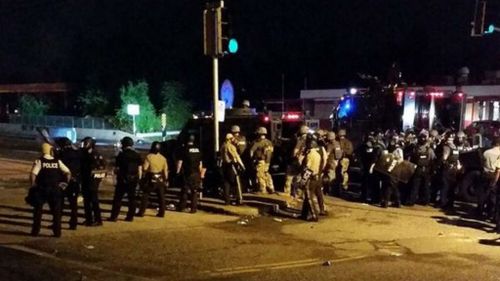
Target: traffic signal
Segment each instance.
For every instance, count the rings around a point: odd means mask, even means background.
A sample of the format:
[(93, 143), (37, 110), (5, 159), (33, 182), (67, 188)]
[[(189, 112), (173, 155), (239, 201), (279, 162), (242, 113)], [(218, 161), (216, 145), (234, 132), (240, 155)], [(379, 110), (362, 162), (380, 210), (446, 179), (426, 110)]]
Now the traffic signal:
[(228, 10), (224, 7), (219, 5), (220, 6), (209, 5), (204, 11), (203, 17), (204, 21), (204, 54), (213, 57), (221, 57), (230, 53), (236, 53), (238, 49), (238, 42), (233, 38), (231, 38), (231, 29)]
[(474, 18), (472, 24), (471, 36), (475, 37), (479, 37), (483, 35), (484, 33), (484, 26), (486, 10), (486, 0), (476, 0), (474, 15)]

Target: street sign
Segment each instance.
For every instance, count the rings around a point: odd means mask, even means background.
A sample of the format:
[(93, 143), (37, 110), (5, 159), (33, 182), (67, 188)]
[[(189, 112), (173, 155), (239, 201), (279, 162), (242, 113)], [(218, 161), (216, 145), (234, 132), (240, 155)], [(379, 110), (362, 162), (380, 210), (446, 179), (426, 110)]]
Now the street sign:
[(164, 113), (162, 113), (161, 116), (161, 124), (162, 128), (166, 128), (167, 122), (167, 115)]
[(219, 100), (217, 104), (217, 118), (218, 122), (224, 122), (225, 118), (225, 102), (220, 100)]
[(137, 104), (128, 104), (127, 107), (127, 114), (130, 115), (135, 116), (140, 114), (140, 106)]

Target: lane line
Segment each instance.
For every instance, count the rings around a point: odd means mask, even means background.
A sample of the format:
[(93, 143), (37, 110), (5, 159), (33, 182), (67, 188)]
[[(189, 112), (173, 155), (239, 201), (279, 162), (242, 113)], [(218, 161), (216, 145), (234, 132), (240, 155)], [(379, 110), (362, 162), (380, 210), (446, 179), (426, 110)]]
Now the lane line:
[(134, 280), (138, 280), (151, 281), (155, 279), (125, 273), (111, 270), (95, 265), (88, 264), (83, 262), (73, 260), (63, 259), (45, 252), (24, 246), (16, 244), (12, 244), (8, 245), (0, 245), (0, 247), (18, 251), (29, 254), (49, 259), (60, 261), (74, 266), (88, 268), (86, 269), (97, 271), (105, 272), (109, 274), (125, 277)]
[[(207, 274), (212, 277), (216, 277), (234, 275), (246, 273), (258, 272), (266, 270), (278, 270), (296, 268), (306, 267), (324, 264), (325, 261), (318, 259), (307, 259), (297, 261), (276, 263), (264, 264), (252, 266), (244, 266), (211, 270), (202, 272), (203, 274)], [(338, 263), (357, 260), (369, 257), (369, 255), (361, 255), (359, 256), (342, 258), (330, 260), (332, 263), (332, 265)]]

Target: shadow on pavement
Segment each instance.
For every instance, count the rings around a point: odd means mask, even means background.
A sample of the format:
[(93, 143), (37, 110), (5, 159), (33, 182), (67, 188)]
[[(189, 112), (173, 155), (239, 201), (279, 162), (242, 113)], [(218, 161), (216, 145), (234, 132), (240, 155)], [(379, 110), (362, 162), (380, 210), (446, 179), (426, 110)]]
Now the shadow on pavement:
[(444, 216), (433, 216), (432, 218), (437, 220), (438, 224), (439, 223), (458, 226), (462, 227), (466, 227), (481, 230), (490, 233), (494, 231), (494, 225), (490, 223), (486, 222), (484, 217), (480, 217), (476, 215), (477, 209), (474, 204), (469, 203), (465, 202), (455, 202), (454, 207), (455, 208), (443, 210), (444, 215), (450, 216), (454, 216), (457, 218), (451, 218)]
[(500, 246), (500, 238), (495, 238), (497, 239), (480, 239), (479, 242), (481, 244), (491, 246)]

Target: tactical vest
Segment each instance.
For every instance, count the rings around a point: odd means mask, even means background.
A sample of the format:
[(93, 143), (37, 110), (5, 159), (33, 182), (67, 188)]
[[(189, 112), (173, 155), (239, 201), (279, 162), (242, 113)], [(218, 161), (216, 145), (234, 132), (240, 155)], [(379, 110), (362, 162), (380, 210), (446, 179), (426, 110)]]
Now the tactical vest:
[(41, 164), (41, 169), (38, 175), (37, 174), (36, 182), (38, 186), (46, 189), (51, 188), (56, 188), (61, 181), (63, 176), (59, 165), (59, 160), (55, 159), (47, 159), (43, 158), (40, 158)]
[(270, 157), (270, 155), (272, 152), (272, 146), (267, 143), (267, 141), (263, 140), (261, 141), (259, 141), (256, 149), (254, 153), (254, 159), (259, 160), (263, 160), (267, 161)]
[(431, 149), (429, 147), (425, 147), (425, 149), (422, 149), (422, 147), (417, 147), (415, 152), (413, 156), (414, 156), (414, 158), (412, 162), (418, 166), (422, 167), (426, 167), (430, 165), (429, 149)]
[(188, 145), (186, 148), (186, 152), (185, 159), (183, 159), (184, 171), (185, 174), (188, 175), (195, 174), (199, 173), (199, 164), (202, 160), (202, 157), (200, 149), (197, 146), (193, 145)]
[(459, 151), (457, 147), (453, 146), (454, 147), (448, 146), (450, 149), (450, 154), (445, 162), (452, 165), (456, 164), (459, 159)]

